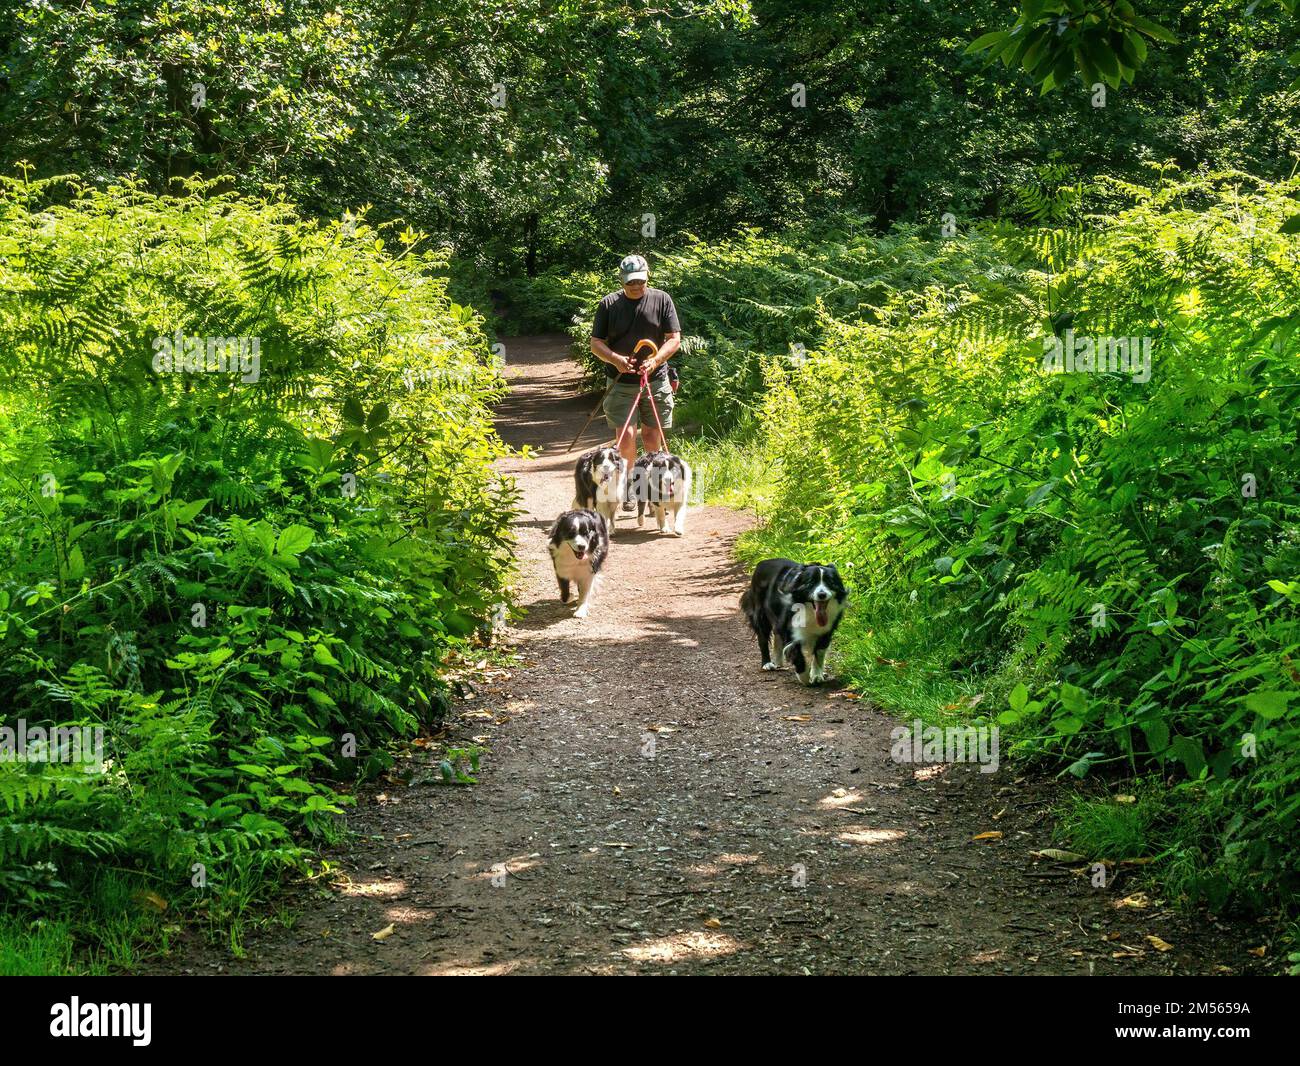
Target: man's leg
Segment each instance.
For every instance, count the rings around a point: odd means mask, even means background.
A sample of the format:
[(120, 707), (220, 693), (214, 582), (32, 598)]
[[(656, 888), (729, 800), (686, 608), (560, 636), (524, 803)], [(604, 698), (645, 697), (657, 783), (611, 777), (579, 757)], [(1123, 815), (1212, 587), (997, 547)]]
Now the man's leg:
[(644, 451), (649, 453), (662, 450), (664, 446), (664, 437), (659, 433), (658, 428), (652, 425), (642, 425), (641, 434)]
[(648, 453), (666, 449), (666, 441), (655, 422), (655, 410), (657, 410), (660, 422), (665, 430), (672, 427), (674, 399), (670, 384), (666, 381), (653, 384), (655, 408), (651, 408), (651, 399), (647, 396), (643, 396), (639, 410), (642, 426), (642, 439), (644, 450)]
[[(629, 483), (631, 479), (631, 469), (637, 457), (636, 432), (636, 421), (634, 417), (632, 425), (619, 443), (619, 452), (628, 463)], [(621, 428), (621, 424), (615, 429)]]
[(634, 464), (637, 456), (635, 416), (633, 422), (619, 444), (620, 455), (626, 460), (628, 474), (626, 482), (622, 504), (622, 511), (629, 514), (634, 510), (633, 495), (635, 487)]

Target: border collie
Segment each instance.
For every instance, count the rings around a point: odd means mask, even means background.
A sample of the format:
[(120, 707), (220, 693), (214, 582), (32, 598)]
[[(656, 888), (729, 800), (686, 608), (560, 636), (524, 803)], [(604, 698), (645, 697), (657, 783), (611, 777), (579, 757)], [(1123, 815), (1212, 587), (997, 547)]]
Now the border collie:
[(607, 527), (604, 518), (596, 511), (585, 509), (574, 509), (562, 513), (557, 519), (549, 535), (549, 549), (560, 591), (561, 603), (568, 603), (571, 581), (577, 584), (579, 595), (574, 617), (586, 618), (600, 569), (608, 554), (609, 542)]
[(678, 536), (683, 536), (692, 476), (690, 467), (683, 459), (666, 451), (658, 451), (640, 456), (635, 462), (632, 473), (632, 492), (637, 500), (637, 525), (643, 525), (645, 511), (650, 510), (656, 519), (658, 530), (663, 532), (667, 518), (669, 531)]
[(575, 495), (572, 508), (595, 510), (605, 518), (610, 538), (614, 536), (616, 526), (615, 517), (626, 493), (627, 462), (614, 446), (603, 446), (580, 455), (575, 468)]
[(763, 560), (755, 567), (750, 587), (741, 597), (741, 607), (760, 644), (763, 670), (781, 669), (787, 657), (803, 684), (816, 684), (825, 680), (825, 657), (847, 601), (847, 591), (834, 565), (802, 564), (783, 558)]

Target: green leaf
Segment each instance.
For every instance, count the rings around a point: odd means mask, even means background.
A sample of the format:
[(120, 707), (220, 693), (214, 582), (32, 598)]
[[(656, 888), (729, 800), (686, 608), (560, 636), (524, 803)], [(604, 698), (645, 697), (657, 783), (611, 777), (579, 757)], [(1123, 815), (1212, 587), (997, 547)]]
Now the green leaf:
[(1051, 493), (1057, 484), (1057, 479), (1053, 478), (1044, 483), (1027, 497), (1025, 503), (1025, 508), (1032, 508), (1050, 493)]
[(1083, 778), (1090, 770), (1093, 763), (1100, 759), (1104, 758), (1104, 754), (1099, 752), (1089, 752), (1084, 755), (1067, 767), (1066, 771), (1078, 778)]
[(1193, 738), (1181, 735), (1174, 738), (1169, 749), (1170, 754), (1182, 763), (1189, 776), (1197, 779), (1206, 766), (1206, 762), (1201, 742)]
[(1159, 718), (1139, 724), (1146, 738), (1149, 750), (1154, 754), (1160, 755), (1169, 747), (1169, 729), (1165, 721)]
[(178, 524), (190, 524), (210, 501), (210, 497), (191, 502), (173, 501), (173, 516)]
[(1247, 708), (1265, 719), (1272, 720), (1283, 717), (1286, 713), (1292, 693), (1276, 690), (1256, 690), (1248, 695), (1244, 701)]
[(1060, 700), (1062, 707), (1073, 714), (1084, 714), (1087, 710), (1089, 701), (1087, 693), (1082, 689), (1068, 683), (1062, 683), (1060, 691)]
[(1169, 43), (1177, 43), (1177, 37), (1170, 31), (1156, 22), (1135, 14), (1126, 20), (1133, 28), (1154, 39)]
[(314, 540), (315, 532), (308, 527), (295, 523), (284, 528), (281, 532), (275, 547), (275, 554), (296, 556), (310, 547)]
[(999, 30), (986, 33), (975, 39), (965, 50), (966, 54), (971, 54), (985, 50), (996, 43), (1005, 41), (1009, 35), (1006, 31)]

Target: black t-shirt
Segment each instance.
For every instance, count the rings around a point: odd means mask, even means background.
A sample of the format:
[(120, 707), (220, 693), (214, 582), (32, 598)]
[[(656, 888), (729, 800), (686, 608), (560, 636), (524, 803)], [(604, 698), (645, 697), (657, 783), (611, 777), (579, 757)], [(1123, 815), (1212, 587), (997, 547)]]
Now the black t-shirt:
[[(661, 347), (668, 332), (680, 332), (681, 328), (672, 299), (666, 291), (647, 286), (640, 300), (630, 300), (622, 290), (612, 293), (602, 299), (595, 312), (592, 337), (603, 341), (615, 352), (629, 358), (639, 341), (647, 338)], [(604, 366), (607, 378), (617, 377), (620, 382), (635, 384), (640, 378), (635, 374), (620, 374), (607, 362)], [(651, 381), (660, 382), (668, 375), (667, 365), (659, 368), (651, 377)]]

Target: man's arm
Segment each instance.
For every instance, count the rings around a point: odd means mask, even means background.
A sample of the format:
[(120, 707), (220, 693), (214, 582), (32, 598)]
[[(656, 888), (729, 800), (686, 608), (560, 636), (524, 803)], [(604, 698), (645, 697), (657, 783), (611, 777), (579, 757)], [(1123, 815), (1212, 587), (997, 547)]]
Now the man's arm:
[(665, 333), (665, 339), (663, 345), (659, 348), (657, 357), (648, 367), (651, 373), (664, 365), (675, 353), (680, 347), (681, 335), (679, 331)]
[(664, 333), (664, 340), (659, 349), (657, 357), (649, 368), (652, 372), (664, 365), (680, 349), (681, 337), (681, 326), (674, 303), (670, 295), (663, 293), (664, 303), (662, 322)]
[(591, 349), (598, 359), (615, 367), (621, 373), (630, 373), (629, 361), (625, 357), (615, 352), (601, 339), (593, 336), (591, 340)]
[(629, 373), (629, 367), (627, 359), (612, 350), (605, 341), (608, 331), (608, 311), (604, 300), (597, 307), (594, 317), (591, 341), (591, 350), (596, 357), (603, 362), (612, 365), (621, 373)]

